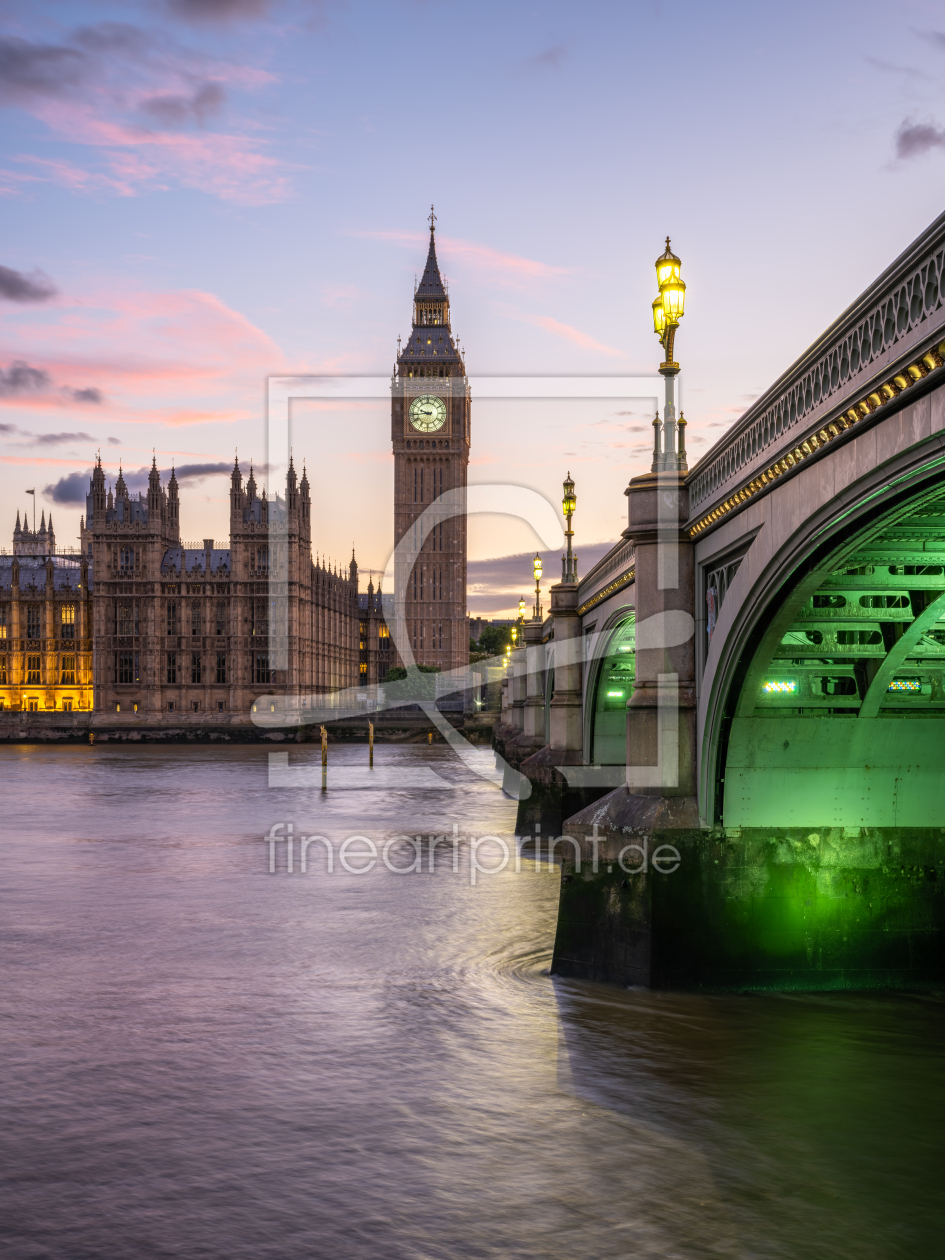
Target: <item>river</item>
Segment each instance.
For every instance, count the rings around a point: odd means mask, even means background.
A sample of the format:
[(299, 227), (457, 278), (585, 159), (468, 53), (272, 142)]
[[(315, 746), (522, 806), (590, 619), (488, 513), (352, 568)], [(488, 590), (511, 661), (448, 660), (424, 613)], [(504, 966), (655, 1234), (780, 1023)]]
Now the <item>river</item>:
[[(0, 1025), (4, 1082), (0, 1099), (0, 1228), (6, 1257), (420, 1260), (460, 1257), (607, 1260), (611, 1257), (914, 1260), (944, 1255), (945, 999), (910, 995), (704, 996), (626, 991), (549, 977), (559, 873), (514, 857), (514, 805), (489, 783), (472, 777), (444, 747), (378, 746), (375, 761), (387, 788), (358, 786), (367, 748), (333, 748), (328, 792), (313, 784), (271, 789), (264, 747), (4, 748)], [(263, 838), (284, 822), (293, 822), (293, 873), (287, 873), (287, 844)], [(431, 873), (427, 837), (454, 834), (459, 843), (439, 845)], [(436, 790), (409, 784), (431, 770), (447, 783)], [(300, 838), (317, 832), (327, 840), (310, 843), (303, 875)], [(424, 836), (419, 874), (412, 845), (396, 836)], [(317, 764), (311, 747), (292, 752), (292, 763)]]

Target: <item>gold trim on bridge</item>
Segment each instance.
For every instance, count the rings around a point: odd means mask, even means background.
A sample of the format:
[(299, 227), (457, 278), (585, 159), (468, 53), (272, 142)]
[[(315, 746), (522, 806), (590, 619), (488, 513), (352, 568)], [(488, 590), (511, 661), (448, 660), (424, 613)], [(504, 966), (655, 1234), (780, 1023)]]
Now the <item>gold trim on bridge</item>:
[(635, 580), (635, 566), (633, 566), (594, 595), (577, 609), (578, 615), (583, 615), (616, 591), (629, 584)]
[(815, 453), (857, 423), (863, 420), (914, 384), (945, 363), (945, 340), (906, 367), (817, 432), (811, 435), (791, 451), (766, 469), (743, 488), (688, 529), (690, 538), (694, 538), (725, 515), (739, 507), (755, 494), (771, 485), (778, 478)]

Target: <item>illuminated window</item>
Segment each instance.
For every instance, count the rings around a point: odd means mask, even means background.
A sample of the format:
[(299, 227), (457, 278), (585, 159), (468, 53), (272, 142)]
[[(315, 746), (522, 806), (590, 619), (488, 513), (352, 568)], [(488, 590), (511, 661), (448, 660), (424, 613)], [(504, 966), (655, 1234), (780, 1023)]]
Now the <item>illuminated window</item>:
[(7, 659), (6, 655), (0, 655), (0, 684), (5, 685), (7, 684)]
[(60, 616), (61, 638), (67, 640), (73, 640), (75, 637), (75, 606), (71, 604), (64, 604), (60, 606)]
[(76, 660), (75, 656), (69, 655), (61, 657), (61, 683), (75, 685), (75, 664)]
[(6, 605), (0, 605), (0, 639), (6, 640), (7, 636), (8, 612)]
[(41, 659), (39, 655), (29, 655), (27, 658), (27, 684), (41, 682)]
[(71, 698), (65, 698), (62, 703), (62, 710), (65, 712), (73, 712), (73, 702)]

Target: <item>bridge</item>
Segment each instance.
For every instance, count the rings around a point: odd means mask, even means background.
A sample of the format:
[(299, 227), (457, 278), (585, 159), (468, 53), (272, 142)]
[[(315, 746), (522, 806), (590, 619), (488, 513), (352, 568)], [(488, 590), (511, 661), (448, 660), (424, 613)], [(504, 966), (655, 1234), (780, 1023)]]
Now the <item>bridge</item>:
[(945, 214), (892, 264), (691, 470), (687, 465), (683, 424), (669, 405), (654, 425), (654, 467), (628, 485), (628, 529), (584, 579), (552, 587), (550, 617), (525, 624), (525, 644), (513, 657), (497, 750), (534, 788), (519, 808), (519, 830), (564, 833), (565, 865), (554, 971), (623, 983), (716, 988), (829, 988), (942, 985), (945, 902)]

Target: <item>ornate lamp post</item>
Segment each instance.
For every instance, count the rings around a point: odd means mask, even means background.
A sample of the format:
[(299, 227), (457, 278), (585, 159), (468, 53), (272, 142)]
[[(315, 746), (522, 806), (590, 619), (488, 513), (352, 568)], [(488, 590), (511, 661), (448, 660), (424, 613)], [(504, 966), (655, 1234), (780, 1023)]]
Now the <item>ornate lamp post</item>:
[(518, 619), (520, 624), (524, 624), (526, 601), (524, 596), (519, 598), (519, 615)]
[(542, 616), (542, 609), (540, 599), (540, 583), (542, 575), (542, 561), (540, 556), (537, 552), (533, 564), (533, 568), (536, 586), (535, 591), (534, 619), (540, 620)]
[[(674, 359), (674, 343), (676, 330), (684, 313), (686, 287), (680, 276), (681, 260), (670, 250), (670, 238), (666, 237), (666, 251), (655, 261), (659, 294), (652, 304), (654, 330), (664, 349), (664, 360), (658, 368), (665, 381), (665, 403), (662, 424), (658, 412), (654, 422), (654, 442), (653, 471), (674, 471), (687, 469), (685, 445), (685, 421), (683, 415), (676, 419), (674, 382), (680, 366)], [(678, 431), (678, 448), (676, 437)]]
[(576, 507), (575, 484), (569, 473), (563, 485), (564, 495), (562, 503), (563, 513), (567, 522), (567, 553), (563, 560), (563, 583), (577, 583), (577, 558), (572, 553), (572, 541), (573, 537), (572, 520)]

